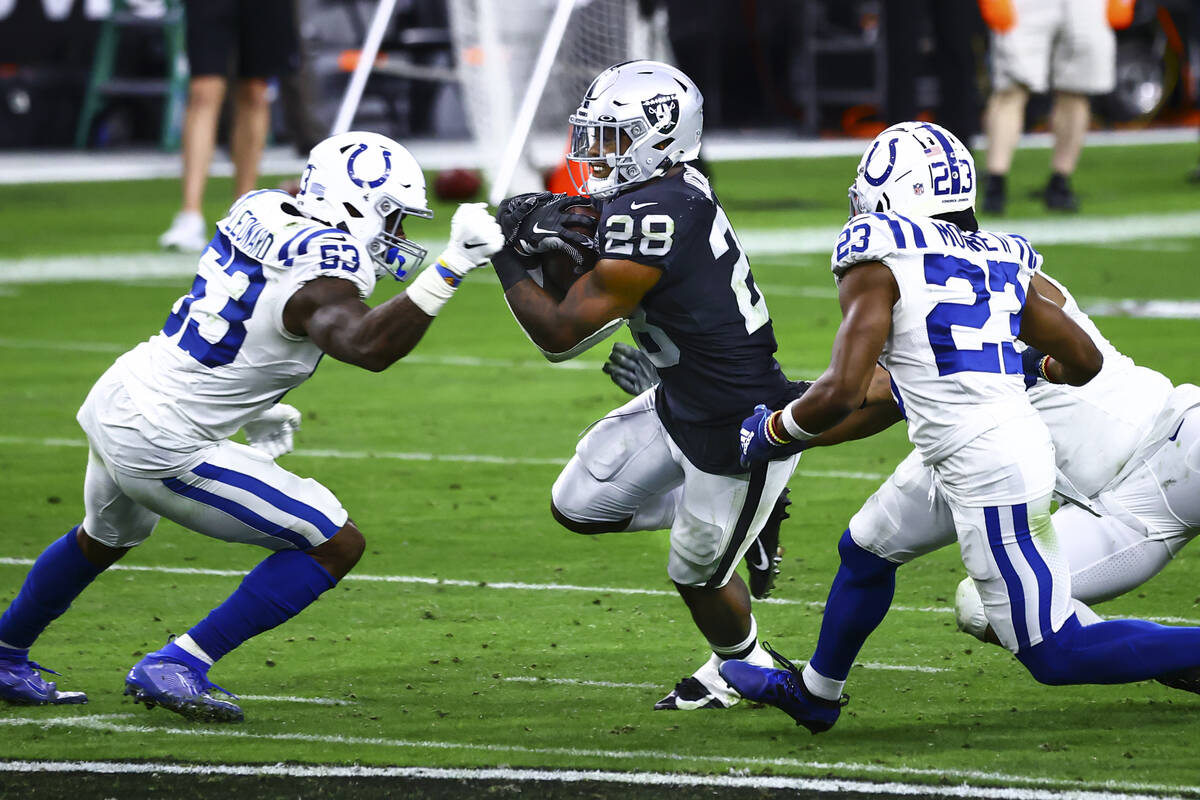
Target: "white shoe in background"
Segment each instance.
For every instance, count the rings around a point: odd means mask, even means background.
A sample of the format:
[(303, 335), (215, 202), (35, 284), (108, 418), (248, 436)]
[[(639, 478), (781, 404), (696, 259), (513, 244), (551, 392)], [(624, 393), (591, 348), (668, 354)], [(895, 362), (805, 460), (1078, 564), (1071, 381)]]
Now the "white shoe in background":
[(191, 211), (180, 211), (175, 216), (169, 229), (159, 237), (159, 245), (166, 249), (173, 249), (186, 252), (200, 252), (204, 250), (210, 238), (204, 219), (200, 213)]

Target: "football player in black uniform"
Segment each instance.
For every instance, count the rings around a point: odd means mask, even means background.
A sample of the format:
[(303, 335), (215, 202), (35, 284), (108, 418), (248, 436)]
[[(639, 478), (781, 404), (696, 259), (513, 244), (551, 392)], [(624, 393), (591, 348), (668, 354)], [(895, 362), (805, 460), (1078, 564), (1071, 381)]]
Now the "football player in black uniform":
[(661, 709), (727, 707), (741, 699), (716, 670), (725, 658), (770, 665), (771, 659), (758, 642), (749, 589), (734, 568), (761, 533), (771, 544), (761, 571), (770, 577), (778, 526), (785, 513), (785, 489), (800, 453), (749, 472), (740, 467), (736, 436), (741, 420), (768, 397), (777, 405), (797, 396), (802, 387), (787, 380), (774, 357), (776, 343), (765, 300), (754, 282), (746, 255), (705, 176), (689, 162), (698, 156), (702, 129), (702, 94), (679, 69), (655, 61), (633, 61), (608, 68), (595, 79), (574, 116), (570, 161), (578, 170), (578, 185), (598, 203), (597, 263), (573, 282), (561, 297), (532, 278), (542, 255), (557, 248), (576, 255), (591, 242), (567, 225), (591, 222), (567, 210), (580, 198), (525, 195), (504, 201), (499, 217), (510, 244), (493, 259), (512, 312), (529, 337), (553, 361), (575, 356), (627, 321), (636, 341), (656, 367), (661, 382), (608, 415), (587, 433), (552, 488), (552, 516), (566, 528), (581, 533), (671, 529), (668, 572), (713, 651), (711, 659), (654, 706)]

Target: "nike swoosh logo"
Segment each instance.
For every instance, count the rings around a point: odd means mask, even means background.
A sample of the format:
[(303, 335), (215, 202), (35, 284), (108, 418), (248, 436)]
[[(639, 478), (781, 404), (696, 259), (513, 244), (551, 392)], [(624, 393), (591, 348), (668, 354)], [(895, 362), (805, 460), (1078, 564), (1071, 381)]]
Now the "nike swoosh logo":
[(1175, 441), (1184, 423), (1182, 420), (1172, 436), (1169, 437), (1168, 441)]
[(531, 231), (536, 234), (549, 234), (553, 235), (557, 234), (557, 231), (541, 228), (539, 224), (535, 223)]
[(747, 562), (755, 569), (764, 571), (768, 569), (769, 565), (765, 550), (761, 543), (756, 540), (754, 544), (754, 549), (758, 558), (758, 564), (747, 558)]
[(472, 249), (483, 246), (487, 243), (484, 242), (479, 242), (475, 243), (464, 243), (464, 249)]
[(657, 205), (657, 201), (650, 201), (652, 202), (637, 203), (635, 202), (630, 205), (631, 210), (638, 210), (638, 209), (654, 205)]

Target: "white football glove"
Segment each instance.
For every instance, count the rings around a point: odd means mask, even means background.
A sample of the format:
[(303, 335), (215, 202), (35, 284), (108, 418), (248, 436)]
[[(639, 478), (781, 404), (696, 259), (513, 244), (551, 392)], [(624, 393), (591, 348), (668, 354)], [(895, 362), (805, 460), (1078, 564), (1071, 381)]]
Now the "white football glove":
[(296, 408), (286, 404), (278, 403), (256, 418), (244, 424), (243, 428), (249, 445), (273, 458), (277, 458), (292, 451), (293, 447), (294, 432), (300, 428), (302, 415)]
[(487, 210), (486, 203), (461, 203), (451, 219), (450, 241), (438, 260), (447, 268), (460, 277), (473, 269), (483, 266), (504, 244), (504, 236), (498, 223)]

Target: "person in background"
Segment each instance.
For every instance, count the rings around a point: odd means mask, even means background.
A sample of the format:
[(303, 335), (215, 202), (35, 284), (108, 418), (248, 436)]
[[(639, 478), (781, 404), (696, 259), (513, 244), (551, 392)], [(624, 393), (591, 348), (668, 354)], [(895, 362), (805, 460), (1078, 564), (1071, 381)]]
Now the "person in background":
[(270, 81), (294, 72), (299, 61), (293, 0), (188, 0), (184, 2), (189, 69), (191, 74), (183, 134), (182, 204), (168, 229), (159, 238), (160, 247), (198, 253), (206, 247), (211, 236), (202, 214), (203, 197), (217, 137), (218, 124), (226, 92), (231, 61), (236, 60), (232, 126), (228, 140), (234, 167), (233, 197), (238, 197), (255, 188), (261, 156), (269, 129)]
[(930, 60), (938, 85), (938, 101), (934, 112), (938, 123), (952, 132), (962, 141), (968, 143), (979, 133), (981, 100), (977, 80), (979, 57), (976, 51), (977, 42), (985, 32), (977, 5), (956, 0), (889, 0), (884, 7), (884, 23), (887, 42), (887, 83), (886, 114), (889, 123), (916, 118), (923, 109), (918, 106), (917, 85), (920, 41), (926, 27), (932, 29), (933, 49)]
[(1126, 27), (1132, 20), (1134, 0), (979, 0), (983, 18), (992, 31), (992, 92), (984, 115), (988, 143), (986, 192), (981, 207), (986, 214), (1004, 214), (1007, 201), (1007, 176), (1024, 123), (1024, 111), (1030, 94), (1055, 90), (1050, 122), (1054, 140), (1050, 177), (1041, 194), (1048, 209), (1078, 211), (1078, 201), (1070, 182), (1081, 152), (1090, 116), (1090, 95), (1110, 93), (1115, 86), (1115, 29)]

